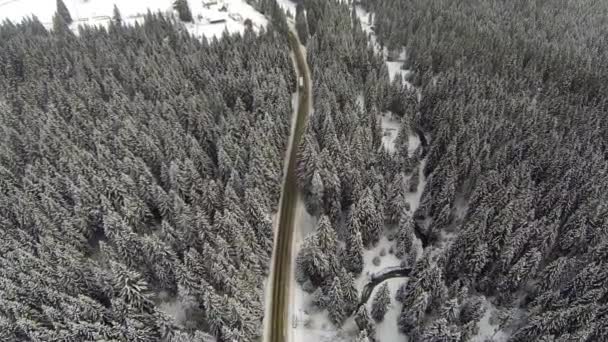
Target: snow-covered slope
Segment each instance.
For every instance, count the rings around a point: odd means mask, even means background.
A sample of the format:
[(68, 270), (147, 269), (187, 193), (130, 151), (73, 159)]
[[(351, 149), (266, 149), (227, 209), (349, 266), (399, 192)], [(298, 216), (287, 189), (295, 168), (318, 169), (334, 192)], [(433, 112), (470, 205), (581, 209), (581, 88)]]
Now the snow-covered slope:
[[(245, 29), (244, 20), (250, 19), (255, 29), (266, 26), (267, 22), (266, 18), (243, 0), (188, 0), (190, 5), (195, 22), (186, 25), (189, 31), (195, 35), (210, 38), (214, 36), (220, 37), (225, 29), (230, 33), (241, 32)], [(124, 0), (120, 1), (96, 0), (64, 0), (74, 20), (73, 27), (76, 28), (79, 24), (100, 25), (104, 26), (108, 24), (113, 12), (114, 3), (118, 7), (125, 22), (132, 23), (142, 20), (144, 15), (147, 11), (168, 13), (172, 12), (172, 0)], [(17, 23), (23, 18), (35, 15), (47, 27), (52, 27), (52, 18), (56, 9), (54, 0), (0, 0), (0, 20), (8, 19)], [(203, 3), (208, 3), (207, 7)]]

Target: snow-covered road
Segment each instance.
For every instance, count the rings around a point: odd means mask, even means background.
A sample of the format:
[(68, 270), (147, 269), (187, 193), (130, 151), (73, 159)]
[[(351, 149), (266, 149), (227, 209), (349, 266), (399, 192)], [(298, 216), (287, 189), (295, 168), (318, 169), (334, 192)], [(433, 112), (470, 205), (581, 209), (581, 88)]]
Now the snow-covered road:
[(306, 61), (305, 52), (292, 28), (289, 35), (289, 41), (293, 51), (298, 77), (302, 77), (303, 85), (300, 89), (295, 123), (292, 127), (292, 132), (287, 153), (288, 162), (285, 175), (279, 207), (278, 218), (278, 223), (272, 261), (270, 291), (270, 296), (266, 299), (270, 304), (265, 319), (265, 341), (274, 342), (288, 342), (291, 336), (290, 311), (292, 304), (293, 258), (293, 248), (295, 227), (295, 221), (299, 200), (299, 195), (295, 173), (296, 159), (296, 150), (302, 135), (312, 107), (310, 72)]

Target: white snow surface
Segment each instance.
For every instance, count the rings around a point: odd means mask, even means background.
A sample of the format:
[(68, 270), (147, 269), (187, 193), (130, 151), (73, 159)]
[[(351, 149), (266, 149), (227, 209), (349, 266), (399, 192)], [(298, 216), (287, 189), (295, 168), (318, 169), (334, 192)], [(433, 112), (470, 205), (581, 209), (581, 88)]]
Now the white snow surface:
[[(243, 0), (218, 0), (216, 4), (205, 7), (202, 0), (188, 0), (195, 22), (184, 24), (189, 32), (196, 36), (203, 37), (210, 39), (214, 36), (221, 38), (222, 33), (226, 30), (230, 33), (243, 32), (245, 28), (244, 21), (249, 18), (256, 30), (267, 25), (267, 19)], [(73, 19), (72, 30), (82, 24), (107, 26), (111, 20), (114, 4), (116, 4), (125, 23), (130, 24), (141, 21), (148, 10), (153, 12), (172, 13), (172, 0), (134, 0), (122, 1), (92, 0), (63, 0)], [(0, 20), (8, 19), (14, 22), (20, 22), (23, 18), (35, 15), (48, 28), (52, 28), (52, 18), (56, 11), (55, 0), (0, 0)], [(225, 22), (213, 24), (209, 20), (225, 20)], [(225, 5), (225, 11), (221, 10)]]
[(502, 331), (498, 330), (498, 327), (490, 322), (490, 319), (494, 313), (499, 310), (485, 297), (484, 306), (486, 310), (483, 317), (478, 323), (479, 331), (477, 335), (472, 338), (472, 342), (484, 342), (488, 338), (492, 338), (492, 341), (497, 342), (507, 342), (509, 335)]

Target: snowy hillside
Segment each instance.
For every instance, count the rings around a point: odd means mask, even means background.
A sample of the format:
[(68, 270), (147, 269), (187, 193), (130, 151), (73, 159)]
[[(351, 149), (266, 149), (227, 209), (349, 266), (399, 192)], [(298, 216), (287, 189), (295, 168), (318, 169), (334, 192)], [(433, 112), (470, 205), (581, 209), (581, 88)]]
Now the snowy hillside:
[[(245, 27), (244, 23), (246, 19), (250, 19), (255, 29), (266, 26), (267, 22), (264, 16), (249, 5), (243, 0), (188, 0), (195, 21), (186, 25), (189, 31), (198, 36), (204, 36), (211, 38), (216, 35), (219, 39), (224, 29), (231, 33), (242, 32)], [(144, 14), (149, 10), (153, 12), (159, 11), (164, 13), (172, 12), (172, 0), (135, 0), (123, 1), (87, 0), (64, 0), (74, 20), (73, 27), (83, 24), (107, 26), (112, 15), (114, 3), (118, 7), (125, 22), (131, 24), (143, 19)], [(52, 25), (52, 18), (56, 9), (54, 0), (6, 0), (0, 3), (0, 20), (8, 19), (15, 22), (19, 21), (23, 18), (35, 15), (49, 29)]]

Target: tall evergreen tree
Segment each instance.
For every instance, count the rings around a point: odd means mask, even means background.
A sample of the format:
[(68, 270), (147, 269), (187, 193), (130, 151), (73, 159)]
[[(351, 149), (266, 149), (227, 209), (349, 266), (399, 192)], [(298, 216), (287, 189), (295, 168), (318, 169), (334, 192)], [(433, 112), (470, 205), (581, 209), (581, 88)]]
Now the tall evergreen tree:
[(355, 316), (355, 322), (360, 331), (364, 331), (367, 332), (367, 336), (373, 339), (375, 336), (375, 332), (376, 332), (374, 323), (370, 317), (365, 305), (360, 307)]
[(175, 0), (173, 4), (174, 9), (178, 12), (179, 19), (184, 22), (192, 22), (193, 20), (192, 13), (188, 3), (188, 0)]
[(401, 218), (399, 221), (395, 250), (395, 255), (398, 257), (402, 257), (408, 253), (412, 249), (414, 238), (414, 223), (412, 217), (406, 212), (401, 214)]
[(361, 233), (364, 246), (369, 247), (378, 242), (382, 229), (382, 217), (379, 212), (376, 201), (372, 193), (371, 189), (367, 188), (364, 192), (362, 197), (359, 200), (354, 208), (352, 218), (353, 223), (350, 225), (356, 225), (361, 229)]
[(306, 238), (300, 250), (296, 259), (297, 271), (298, 272), (302, 273), (302, 275), (309, 278), (314, 284), (318, 286), (322, 284), (330, 273), (330, 268), (331, 266), (326, 255), (322, 253), (321, 249), (319, 247), (318, 237), (315, 234)]
[(328, 303), (329, 317), (336, 327), (340, 327), (345, 319), (345, 307), (344, 296), (341, 283), (338, 277), (334, 277), (333, 282), (332, 282), (327, 295), (328, 299)]
[(113, 7), (113, 11), (112, 20), (117, 24), (122, 24), (122, 17), (120, 12), (115, 3)]
[(384, 283), (377, 291), (373, 299), (371, 315), (377, 323), (383, 320), (386, 313), (387, 312), (391, 302), (390, 294), (387, 283)]
[(53, 31), (57, 36), (61, 37), (65, 37), (66, 35), (70, 35), (71, 33), (70, 29), (63, 16), (62, 16), (57, 13), (53, 16)]
[(346, 247), (342, 261), (343, 265), (348, 271), (353, 273), (357, 275), (361, 273), (363, 269), (363, 252), (364, 248), (362, 240), (361, 234), (357, 229), (354, 232), (348, 235), (346, 243)]
[(56, 3), (56, 14), (60, 16), (67, 25), (70, 25), (73, 21), (72, 17), (63, 0), (57, 0)]
[(353, 276), (342, 266), (339, 275), (342, 286), (344, 296), (345, 308), (345, 312), (348, 317), (355, 311), (356, 307), (359, 302), (359, 295), (357, 290), (355, 286), (355, 281)]
[(308, 207), (310, 213), (314, 215), (319, 214), (323, 208), (324, 188), (323, 182), (319, 173), (315, 170), (312, 178), (310, 190), (310, 196), (308, 196), (307, 205), (307, 209)]

